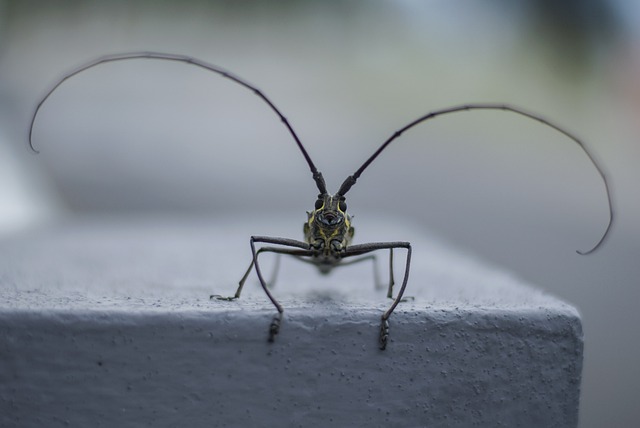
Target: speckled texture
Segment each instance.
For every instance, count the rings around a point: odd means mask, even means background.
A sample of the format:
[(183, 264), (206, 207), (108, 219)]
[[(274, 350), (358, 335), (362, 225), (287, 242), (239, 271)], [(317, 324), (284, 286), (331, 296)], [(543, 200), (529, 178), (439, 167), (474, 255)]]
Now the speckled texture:
[[(414, 246), (414, 264), (407, 293), (417, 299), (401, 304), (392, 317), (389, 349), (381, 353), (376, 345), (379, 316), (389, 304), (382, 291), (373, 291), (371, 263), (342, 269), (327, 277), (318, 276), (309, 266), (283, 259), (280, 281), (274, 292), (286, 309), (281, 331), (274, 344), (267, 343), (267, 329), (274, 310), (252, 278), (247, 285), (246, 296), (236, 302), (208, 301), (209, 293), (233, 294), (235, 283), (249, 262), (248, 238), (249, 234), (286, 234), (286, 225), (269, 224), (269, 231), (246, 221), (142, 220), (131, 219), (102, 221), (87, 220), (18, 236), (0, 243), (0, 427), (61, 426), (394, 426), (467, 427), (471, 426), (576, 427), (583, 346), (580, 319), (576, 309), (521, 283), (509, 275), (463, 257), (410, 228), (385, 231), (380, 222), (362, 226), (378, 233), (373, 239), (409, 239)], [(384, 277), (386, 262), (379, 264)]]

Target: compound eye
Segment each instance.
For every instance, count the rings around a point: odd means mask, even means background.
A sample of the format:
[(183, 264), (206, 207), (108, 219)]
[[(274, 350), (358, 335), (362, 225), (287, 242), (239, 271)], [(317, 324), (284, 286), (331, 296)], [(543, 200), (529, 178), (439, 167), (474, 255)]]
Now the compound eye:
[(317, 210), (321, 209), (324, 204), (324, 201), (322, 199), (318, 199), (315, 203), (315, 209)]
[(342, 212), (346, 212), (347, 208), (347, 205), (345, 201), (344, 200), (340, 200), (342, 201), (339, 201), (338, 207)]

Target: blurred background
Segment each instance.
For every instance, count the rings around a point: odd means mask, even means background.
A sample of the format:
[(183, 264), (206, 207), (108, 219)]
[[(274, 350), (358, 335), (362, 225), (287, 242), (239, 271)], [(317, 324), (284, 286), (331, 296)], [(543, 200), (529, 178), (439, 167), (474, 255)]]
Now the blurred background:
[[(574, 252), (591, 248), (604, 232), (608, 216), (604, 186), (586, 157), (572, 141), (532, 121), (505, 112), (472, 112), (443, 117), (408, 131), (372, 164), (348, 195), (350, 212), (357, 217), (374, 216), (413, 223), (440, 236), (464, 251), (512, 271), (525, 280), (577, 306), (584, 317), (585, 359), (581, 406), (581, 427), (634, 426), (640, 418), (637, 402), (640, 380), (640, 285), (640, 201), (638, 197), (640, 109), (640, 3), (633, 0), (385, 1), (75, 1), (0, 1), (0, 236), (72, 214), (121, 213), (154, 214), (165, 212), (209, 215), (250, 214), (290, 219), (292, 238), (300, 238), (305, 211), (312, 209), (317, 191), (305, 162), (277, 117), (253, 93), (217, 76), (183, 64), (153, 61), (127, 61), (94, 68), (65, 83), (44, 105), (34, 129), (34, 143), (42, 152), (36, 157), (27, 147), (28, 123), (39, 100), (60, 76), (89, 60), (108, 53), (153, 50), (191, 55), (228, 69), (261, 88), (286, 115), (333, 191), (394, 131), (429, 111), (462, 103), (505, 102), (539, 113), (580, 136), (607, 173), (613, 193), (616, 222), (604, 247), (588, 257)], [(356, 236), (359, 241), (376, 238)]]

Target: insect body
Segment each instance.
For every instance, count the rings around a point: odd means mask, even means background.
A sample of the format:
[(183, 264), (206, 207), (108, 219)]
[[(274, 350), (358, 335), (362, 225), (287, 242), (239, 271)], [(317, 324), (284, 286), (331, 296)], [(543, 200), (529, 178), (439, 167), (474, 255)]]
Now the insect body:
[[(609, 221), (603, 234), (594, 247), (587, 251), (578, 251), (579, 254), (590, 254), (602, 244), (610, 229), (613, 221), (613, 213), (610, 193), (606, 178), (599, 166), (580, 140), (565, 130), (541, 117), (512, 106), (500, 104), (473, 104), (456, 106), (432, 112), (418, 118), (396, 131), (350, 176), (343, 183), (334, 195), (327, 191), (323, 176), (317, 169), (299, 138), (286, 118), (260, 90), (233, 74), (216, 66), (188, 56), (153, 52), (140, 52), (105, 56), (83, 65), (60, 79), (39, 102), (32, 117), (29, 132), (29, 143), (32, 150), (37, 153), (32, 141), (34, 123), (40, 109), (49, 96), (63, 83), (74, 75), (101, 64), (117, 61), (139, 59), (173, 61), (195, 66), (218, 74), (252, 91), (270, 107), (280, 119), (291, 135), (308, 165), (319, 192), (314, 209), (307, 213), (307, 220), (303, 227), (304, 241), (277, 237), (251, 236), (250, 241), (252, 256), (251, 263), (240, 281), (234, 296), (226, 297), (215, 295), (210, 297), (225, 300), (234, 300), (240, 297), (243, 286), (253, 268), (265, 293), (278, 311), (269, 328), (269, 341), (273, 341), (279, 331), (284, 309), (271, 293), (260, 268), (259, 255), (264, 252), (288, 255), (317, 266), (322, 273), (328, 273), (335, 267), (373, 258), (370, 253), (380, 250), (389, 250), (390, 273), (387, 296), (394, 301), (382, 315), (379, 334), (379, 348), (386, 349), (389, 335), (389, 319), (396, 307), (403, 298), (409, 276), (411, 257), (411, 246), (409, 242), (379, 242), (360, 244), (351, 244), (354, 232), (350, 217), (347, 213), (346, 195), (364, 171), (390, 143), (414, 126), (441, 115), (472, 110), (502, 110), (535, 120), (563, 134), (574, 142), (582, 149), (601, 177), (605, 187), (609, 211)], [(404, 273), (399, 291), (394, 298), (393, 258), (394, 249), (406, 250)]]

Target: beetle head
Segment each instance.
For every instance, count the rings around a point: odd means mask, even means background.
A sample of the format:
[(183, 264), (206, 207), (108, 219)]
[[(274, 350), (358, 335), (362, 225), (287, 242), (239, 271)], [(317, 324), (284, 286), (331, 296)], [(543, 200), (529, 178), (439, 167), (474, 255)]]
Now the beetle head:
[(325, 254), (343, 251), (350, 242), (354, 232), (351, 222), (351, 218), (347, 213), (347, 207), (344, 196), (324, 194), (321, 193), (316, 200), (314, 210), (307, 213), (308, 217), (307, 222), (304, 227), (305, 239), (315, 249), (322, 250)]

